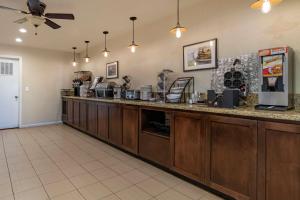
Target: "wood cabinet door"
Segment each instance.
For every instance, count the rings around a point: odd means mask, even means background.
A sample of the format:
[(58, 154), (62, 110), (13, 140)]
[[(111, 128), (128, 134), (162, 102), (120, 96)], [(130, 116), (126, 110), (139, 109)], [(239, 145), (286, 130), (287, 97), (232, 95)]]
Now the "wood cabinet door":
[(121, 105), (115, 104), (110, 104), (109, 107), (109, 142), (110, 142), (115, 145), (121, 147), (122, 143), (122, 109)]
[(133, 153), (136, 154), (138, 153), (138, 140), (139, 120), (139, 111), (137, 106), (129, 106), (125, 105), (127, 106), (123, 106), (123, 135), (122, 140), (123, 148), (128, 151)]
[(256, 200), (257, 162), (257, 121), (244, 119), (216, 116), (210, 116), (208, 122), (208, 142), (207, 140), (208, 148), (208, 161), (207, 178), (209, 186), (233, 197), (238, 200)]
[(62, 99), (62, 120), (63, 122), (67, 122), (67, 100), (66, 99)]
[(259, 136), (260, 140), (259, 147), (259, 184), (258, 199), (261, 200), (300, 200), (300, 125), (266, 122), (259, 122)]
[(199, 114), (195, 114), (181, 113), (177, 112), (179, 113), (175, 113), (174, 122), (174, 131), (173, 152), (173, 168), (180, 173), (185, 175), (193, 179), (203, 182), (205, 173), (205, 159), (205, 138), (204, 117)]
[(95, 102), (88, 102), (87, 105), (87, 132), (92, 135), (95, 136), (97, 136), (97, 103)]
[(75, 127), (79, 127), (80, 121), (80, 101), (76, 100), (73, 100), (73, 124)]
[(80, 112), (79, 127), (81, 130), (86, 131), (87, 127), (87, 102), (85, 101), (80, 101)]
[(73, 101), (70, 99), (68, 99), (67, 102), (67, 123), (71, 124), (72, 126), (73, 122)]
[(108, 109), (109, 109), (107, 104), (103, 103), (98, 103), (98, 138), (102, 139), (103, 140), (108, 141), (109, 133), (109, 116)]

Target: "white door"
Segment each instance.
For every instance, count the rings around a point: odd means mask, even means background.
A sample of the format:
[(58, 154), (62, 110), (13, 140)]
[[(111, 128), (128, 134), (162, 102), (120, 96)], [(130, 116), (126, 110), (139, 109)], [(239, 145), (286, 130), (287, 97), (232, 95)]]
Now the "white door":
[(19, 127), (19, 62), (18, 60), (2, 58), (0, 56), (0, 129), (13, 128)]

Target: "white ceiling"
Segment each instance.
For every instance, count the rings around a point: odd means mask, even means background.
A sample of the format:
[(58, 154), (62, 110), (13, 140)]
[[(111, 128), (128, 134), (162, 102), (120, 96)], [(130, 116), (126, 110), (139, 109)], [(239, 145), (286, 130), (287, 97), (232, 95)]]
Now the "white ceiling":
[[(23, 35), (17, 31), (21, 26), (12, 22), (23, 17), (23, 15), (8, 11), (0, 10), (0, 21), (1, 31), (0, 44), (5, 44), (16, 45), (15, 39), (18, 35), (24, 39), (23, 43), (18, 45), (49, 49), (67, 51), (71, 51), (71, 47), (75, 45), (84, 48), (83, 40), (90, 40), (94, 45), (99, 44), (103, 41), (102, 30), (110, 30), (110, 38), (116, 37), (129, 31), (131, 25), (129, 19), (130, 16), (137, 16), (139, 19), (138, 24), (146, 24), (154, 22), (161, 18), (174, 15), (174, 21), (176, 14), (176, 0), (43, 0), (47, 5), (46, 12), (57, 12), (74, 13), (76, 21), (60, 20), (53, 20), (63, 27), (58, 30), (53, 30), (44, 25), (38, 28), (38, 36), (34, 35), (34, 29), (31, 24), (27, 23), (22, 26), (28, 29), (28, 33)], [(26, 0), (0, 0), (0, 5), (27, 10)], [(181, 9), (199, 3), (200, 0), (183, 0), (181, 3)]]

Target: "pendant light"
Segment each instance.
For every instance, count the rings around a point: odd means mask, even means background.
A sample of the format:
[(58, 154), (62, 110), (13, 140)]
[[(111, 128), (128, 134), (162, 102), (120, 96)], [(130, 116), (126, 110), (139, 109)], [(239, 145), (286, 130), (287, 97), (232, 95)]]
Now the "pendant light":
[(73, 47), (72, 50), (73, 48), (73, 62), (72, 63), (73, 67), (76, 67), (77, 66), (76, 57), (76, 51), (77, 47)]
[(108, 57), (110, 52), (107, 50), (107, 35), (110, 33), (108, 31), (104, 31), (103, 33), (105, 37), (105, 50), (104, 48), (103, 53), (104, 57)]
[(176, 34), (177, 39), (178, 38), (181, 38), (183, 32), (186, 32), (187, 30), (186, 28), (181, 26), (180, 23), (180, 6), (179, 2), (180, 4), (179, 0), (177, 0), (177, 24), (173, 29), (172, 28), (170, 32), (174, 34)]
[(127, 48), (130, 48), (131, 52), (134, 53), (136, 52), (136, 48), (139, 47), (135, 42), (135, 22), (137, 19), (137, 17), (130, 17), (131, 22), (132, 20), (133, 28), (133, 37), (132, 42), (130, 46)]
[(282, 0), (258, 0), (250, 6), (252, 7), (250, 8), (255, 9), (259, 9), (263, 12), (262, 13), (266, 14), (270, 12), (272, 8), (272, 6), (276, 5), (282, 2)]
[(90, 61), (90, 57), (88, 55), (88, 50), (90, 41), (85, 41), (86, 45), (86, 55), (84, 59), (86, 63), (89, 63)]

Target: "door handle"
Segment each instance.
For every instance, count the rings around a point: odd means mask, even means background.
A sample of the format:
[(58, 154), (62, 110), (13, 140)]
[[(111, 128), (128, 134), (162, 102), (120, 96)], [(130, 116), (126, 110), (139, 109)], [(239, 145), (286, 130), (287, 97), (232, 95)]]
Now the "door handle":
[(15, 96), (15, 100), (18, 100), (19, 97), (17, 96)]

